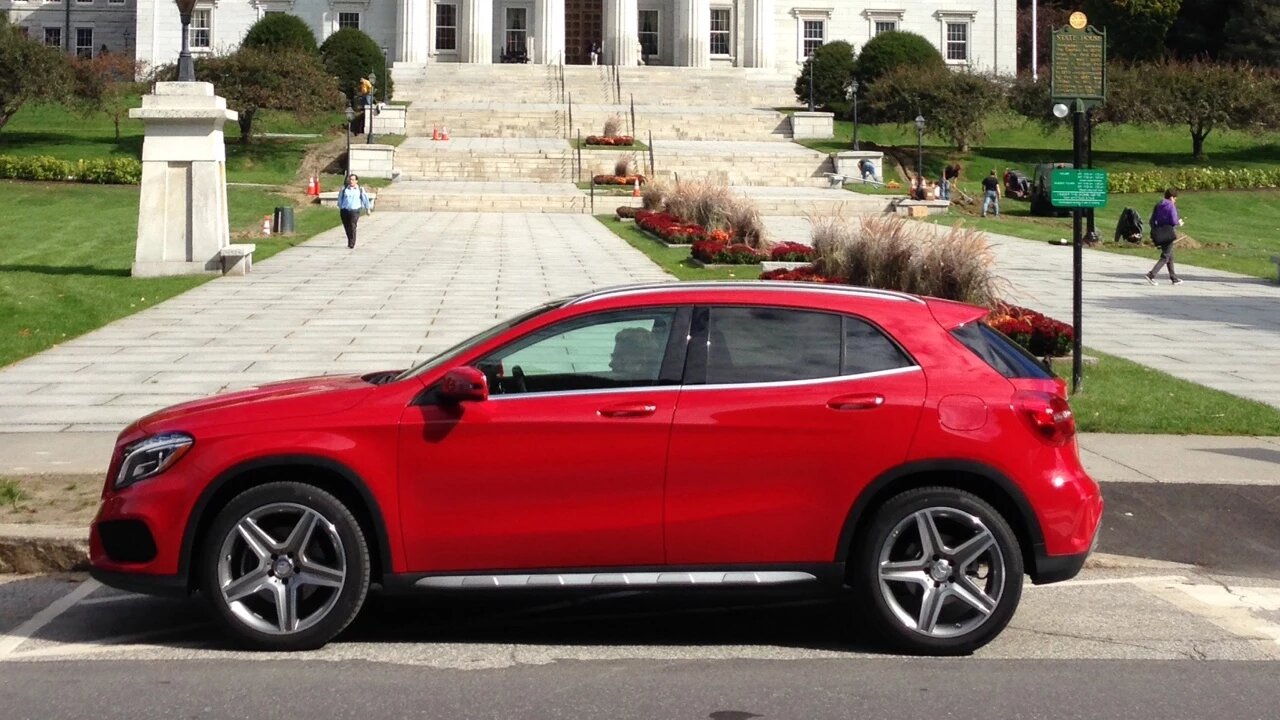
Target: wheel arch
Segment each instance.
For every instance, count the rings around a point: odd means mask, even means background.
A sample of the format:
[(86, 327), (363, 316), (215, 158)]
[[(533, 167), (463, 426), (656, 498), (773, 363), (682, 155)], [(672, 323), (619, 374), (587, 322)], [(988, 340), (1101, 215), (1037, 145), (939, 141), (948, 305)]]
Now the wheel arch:
[(381, 582), (383, 575), (391, 572), (392, 566), (387, 528), (378, 505), (367, 485), (359, 475), (344, 464), (329, 458), (309, 455), (284, 455), (259, 458), (241, 463), (224, 471), (203, 490), (194, 506), (184, 531), (179, 573), (190, 591), (196, 588), (200, 572), (198, 548), (218, 512), (233, 498), (246, 490), (272, 482), (292, 481), (314, 486), (336, 496), (355, 516), (370, 545), (370, 582)]
[(993, 506), (1008, 522), (1018, 539), (1025, 569), (1035, 580), (1037, 576), (1038, 559), (1044, 556), (1044, 541), (1040, 524), (1027, 498), (1013, 481), (993, 467), (967, 460), (946, 459), (912, 462), (895, 468), (876, 478), (859, 495), (844, 522), (836, 551), (836, 562), (846, 564), (859, 533), (868, 526), (876, 510), (897, 494), (916, 488), (930, 486), (945, 486), (972, 493)]

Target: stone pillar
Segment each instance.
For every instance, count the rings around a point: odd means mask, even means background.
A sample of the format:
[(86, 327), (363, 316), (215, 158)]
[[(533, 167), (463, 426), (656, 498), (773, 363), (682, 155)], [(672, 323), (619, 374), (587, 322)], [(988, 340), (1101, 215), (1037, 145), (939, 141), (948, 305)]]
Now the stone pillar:
[(397, 41), (395, 61), (408, 64), (425, 64), (430, 45), (428, 34), (429, 16), (429, 0), (400, 0), (397, 21)]
[(638, 64), (638, 0), (604, 0), (603, 33), (603, 62), (607, 64), (617, 64), (621, 66), (634, 66)]
[(215, 95), (213, 84), (201, 82), (164, 82), (156, 84), (154, 94), (142, 96), (143, 107), (129, 111), (130, 117), (144, 121), (143, 165), (136, 251), (132, 274), (137, 277), (195, 274), (222, 271), (222, 250), (230, 244), (225, 171), (224, 122), (238, 120), (238, 112), (227, 110), (225, 99)]
[(675, 66), (698, 67), (709, 67), (710, 63), (709, 38), (710, 28), (710, 0), (675, 0), (675, 45), (674, 62)]
[(746, 67), (766, 68), (773, 67), (775, 62), (775, 0), (748, 0), (750, 12), (747, 30)]
[(463, 0), (461, 9), (462, 13), (460, 32), (462, 37), (462, 46), (461, 61), (466, 63), (489, 64), (493, 63), (493, 8), (494, 0)]
[(561, 63), (565, 47), (565, 0), (537, 0), (535, 7), (537, 15), (537, 41), (535, 45), (535, 57), (530, 61), (545, 64), (557, 64)]

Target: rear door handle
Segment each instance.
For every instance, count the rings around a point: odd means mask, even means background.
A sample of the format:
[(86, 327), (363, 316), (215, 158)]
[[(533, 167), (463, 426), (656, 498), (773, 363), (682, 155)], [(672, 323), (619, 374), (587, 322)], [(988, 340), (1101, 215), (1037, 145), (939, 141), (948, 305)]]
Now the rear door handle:
[(600, 416), (608, 418), (646, 417), (652, 415), (656, 412), (657, 406), (653, 404), (643, 403), (624, 403), (613, 405), (602, 408), (597, 411)]
[(826, 403), (829, 408), (839, 411), (852, 411), (876, 409), (884, 404), (885, 400), (884, 396), (878, 393), (865, 393), (839, 396), (831, 399)]

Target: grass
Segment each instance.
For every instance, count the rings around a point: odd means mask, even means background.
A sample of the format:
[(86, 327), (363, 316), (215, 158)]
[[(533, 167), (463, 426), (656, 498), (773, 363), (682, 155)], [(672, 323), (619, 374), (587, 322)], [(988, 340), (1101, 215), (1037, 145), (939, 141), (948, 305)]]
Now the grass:
[(595, 216), (601, 223), (633, 247), (639, 250), (665, 271), (683, 281), (733, 280), (757, 279), (762, 271), (760, 265), (744, 265), (736, 267), (723, 267), (701, 268), (691, 262), (689, 247), (670, 247), (644, 233), (632, 222), (624, 222), (609, 214), (600, 214)]
[[(1280, 251), (1280, 190), (1228, 191), (1181, 192), (1178, 201), (1180, 215), (1187, 221), (1182, 232), (1201, 244), (1201, 248), (1177, 247), (1177, 261), (1186, 265), (1209, 268), (1268, 279), (1276, 278), (1276, 267), (1269, 259)], [(930, 222), (953, 224), (961, 222), (980, 230), (1033, 240), (1050, 241), (1072, 237), (1072, 218), (1048, 218), (1031, 216), (1027, 202), (1001, 198), (1001, 217), (981, 218), (976, 214), (980, 208), (953, 209), (949, 215), (929, 217)], [(1105, 242), (1100, 248), (1105, 251), (1154, 259), (1159, 255), (1154, 247), (1109, 243), (1124, 207), (1134, 207), (1145, 220), (1161, 194), (1152, 194), (1112, 195), (1107, 206), (1096, 211), (1096, 225)]]
[[(594, 192), (598, 196), (631, 196), (634, 190), (633, 186), (607, 185), (596, 184)], [(590, 192), (593, 183), (589, 181), (583, 181), (575, 183), (578, 188), (583, 191)]]
[[(1080, 432), (1141, 434), (1185, 434), (1275, 436), (1280, 435), (1280, 410), (1265, 404), (1248, 400), (1184, 380), (1136, 363), (1089, 349), (1086, 353), (1098, 358), (1098, 365), (1085, 365), (1080, 391), (1070, 398)], [(1059, 375), (1070, 376), (1070, 358), (1054, 363)]]
[[(130, 273), (135, 251), (139, 192), (138, 187), (4, 182), (0, 185), (9, 201), (0, 212), (0, 225), (11, 228), (22, 227), (21, 240), (0, 244), (0, 367), (163, 301), (211, 279), (207, 276), (132, 279)], [(285, 197), (258, 188), (228, 188), (229, 216), (233, 234), (258, 245), (254, 260), (260, 261), (339, 223), (336, 211), (313, 206), (295, 209), (296, 236), (260, 237), (261, 219), (279, 205), (290, 204)]]
[(6, 505), (16, 510), (21, 502), (27, 499), (27, 493), (17, 481), (9, 478), (0, 478), (0, 506)]

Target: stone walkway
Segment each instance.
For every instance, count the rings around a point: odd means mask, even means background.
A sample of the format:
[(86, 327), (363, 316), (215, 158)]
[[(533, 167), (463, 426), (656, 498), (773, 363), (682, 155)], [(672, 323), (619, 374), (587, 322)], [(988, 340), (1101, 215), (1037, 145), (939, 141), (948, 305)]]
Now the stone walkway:
[(166, 405), (230, 389), (299, 376), (361, 372), (402, 367), (538, 303), (596, 287), (670, 279), (665, 272), (586, 215), (405, 213), (376, 213), (360, 222), (360, 247), (350, 252), (340, 229), (326, 232), (309, 242), (256, 265), (249, 277), (216, 279), (178, 297), (0, 371), (0, 432), (117, 431), (137, 417)]

